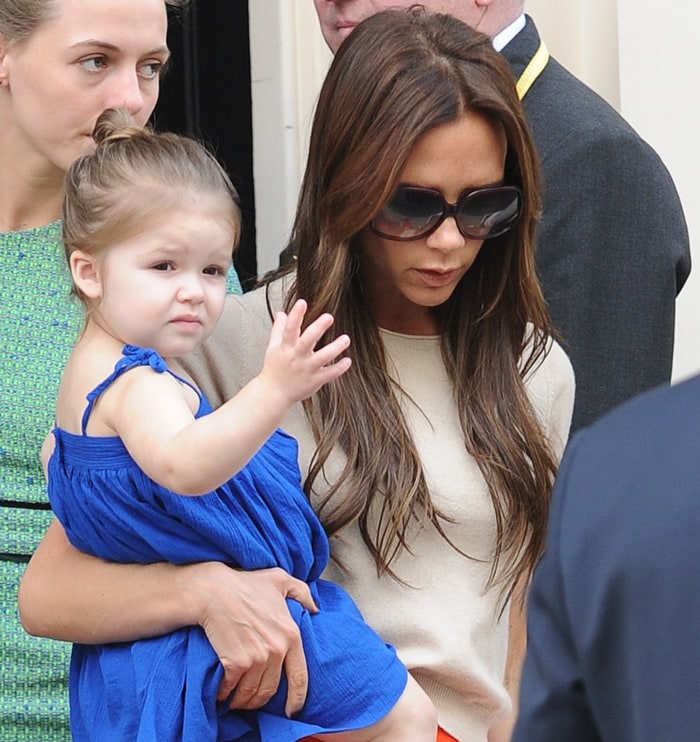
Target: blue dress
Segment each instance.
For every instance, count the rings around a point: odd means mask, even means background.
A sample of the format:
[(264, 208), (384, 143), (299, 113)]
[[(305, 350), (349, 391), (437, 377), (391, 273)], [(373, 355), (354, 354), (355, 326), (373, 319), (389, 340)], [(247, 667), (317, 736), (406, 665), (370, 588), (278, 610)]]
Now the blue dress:
[[(300, 485), (296, 441), (278, 429), (248, 464), (225, 485), (202, 496), (182, 496), (168, 490), (144, 475), (118, 437), (91, 437), (84, 433), (94, 402), (113, 380), (135, 366), (149, 365), (157, 372), (170, 372), (162, 358), (153, 350), (127, 345), (112, 374), (89, 395), (80, 435), (55, 428), (56, 447), (48, 465), (50, 501), (72, 544), (82, 550), (111, 561), (149, 563), (163, 560), (177, 564), (215, 559), (246, 570), (280, 567), (307, 583), (321, 611), (312, 615), (292, 598), (287, 600), (288, 609), (300, 628), (309, 672), (309, 691), (303, 710), (292, 720), (283, 715), (287, 689), (286, 678), (270, 702), (258, 712), (229, 712), (215, 702), (223, 668), (200, 626), (184, 628), (156, 638), (108, 645), (74, 645), (70, 673), (71, 725), (75, 740), (195, 741), (254, 740), (289, 742), (314, 733), (338, 731), (370, 725), (385, 716), (405, 688), (407, 673), (392, 649), (366, 624), (349, 596), (338, 585), (319, 578), (330, 556), (327, 538)], [(197, 389), (200, 400), (199, 417), (212, 411), (209, 404)]]

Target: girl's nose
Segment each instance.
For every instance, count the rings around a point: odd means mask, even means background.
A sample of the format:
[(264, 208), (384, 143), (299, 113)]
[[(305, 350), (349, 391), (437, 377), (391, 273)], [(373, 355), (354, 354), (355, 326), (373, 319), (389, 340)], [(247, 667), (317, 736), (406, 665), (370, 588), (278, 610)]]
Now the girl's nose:
[(185, 302), (196, 303), (203, 301), (205, 294), (202, 283), (198, 276), (187, 275), (183, 275), (181, 281), (178, 291), (178, 299)]

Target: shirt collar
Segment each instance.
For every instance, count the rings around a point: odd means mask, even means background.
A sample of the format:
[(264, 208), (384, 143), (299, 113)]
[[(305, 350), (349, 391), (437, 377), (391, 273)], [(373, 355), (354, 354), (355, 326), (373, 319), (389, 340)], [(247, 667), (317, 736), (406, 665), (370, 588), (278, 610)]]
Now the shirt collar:
[(524, 13), (521, 13), (513, 22), (495, 36), (492, 41), (494, 48), (499, 52), (526, 26), (526, 18)]

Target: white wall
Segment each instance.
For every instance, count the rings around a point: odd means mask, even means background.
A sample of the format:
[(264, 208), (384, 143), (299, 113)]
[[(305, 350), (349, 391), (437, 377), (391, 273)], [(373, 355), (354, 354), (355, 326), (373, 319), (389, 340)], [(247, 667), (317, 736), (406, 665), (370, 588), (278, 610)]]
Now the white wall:
[(253, 116), (253, 154), (256, 208), (256, 232), (258, 272), (263, 273), (277, 266), (279, 253), (287, 243), (293, 219), (297, 195), (305, 161), (308, 132), (316, 97), (330, 60), (330, 54), (321, 37), (312, 0), (255, 0), (249, 3)]
[(539, 30), (551, 53), (573, 73), (593, 88), (619, 111), (618, 44), (616, 0), (525, 0), (525, 9), (535, 20)]

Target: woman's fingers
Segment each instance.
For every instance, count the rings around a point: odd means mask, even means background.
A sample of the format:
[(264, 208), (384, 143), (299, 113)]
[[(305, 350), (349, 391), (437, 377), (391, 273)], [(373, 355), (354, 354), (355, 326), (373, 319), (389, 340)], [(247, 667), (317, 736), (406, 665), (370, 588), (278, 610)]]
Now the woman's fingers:
[(234, 570), (219, 564), (211, 563), (199, 566), (203, 571), (200, 582), (208, 597), (205, 614), (200, 622), (224, 669), (224, 676), (217, 696), (220, 701), (227, 700), (232, 709), (255, 709), (265, 704), (276, 692), (283, 672), (287, 675), (288, 687), (287, 710), (293, 714), (303, 706), (308, 687), (306, 662), (298, 626), (291, 617), (286, 601), (287, 597), (295, 599), (312, 612), (318, 611), (307, 585), (278, 568), (245, 572)]
[(231, 709), (256, 709), (265, 704), (276, 692), (279, 686), (282, 671), (286, 674), (288, 689), (285, 710), (288, 715), (293, 715), (301, 709), (305, 701), (308, 688), (308, 677), (305, 657), (300, 637), (296, 631), (294, 636), (289, 636), (288, 641), (281, 645), (276, 645), (270, 640), (266, 643), (265, 652), (251, 668), (241, 676), (231, 698), (230, 705)]

